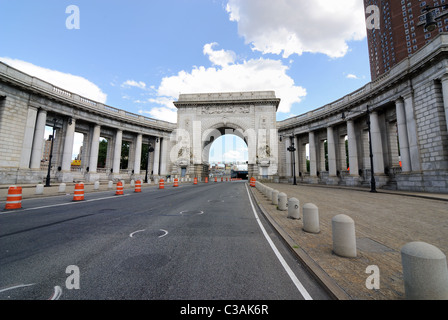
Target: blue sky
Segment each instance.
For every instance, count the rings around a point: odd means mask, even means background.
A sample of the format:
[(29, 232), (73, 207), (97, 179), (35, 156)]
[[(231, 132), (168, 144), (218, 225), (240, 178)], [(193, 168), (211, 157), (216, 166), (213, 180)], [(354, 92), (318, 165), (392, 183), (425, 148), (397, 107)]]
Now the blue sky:
[[(176, 109), (172, 103), (180, 93), (259, 90), (275, 90), (278, 97), (282, 99), (277, 117), (278, 121), (321, 107), (361, 87), (370, 81), (370, 74), (365, 27), (365, 17), (362, 0), (275, 0), (148, 0), (116, 1), (94, 0), (82, 1), (46, 0), (0, 0), (0, 60), (61, 87), (114, 107), (147, 116), (176, 122)], [(73, 22), (73, 12), (65, 13), (70, 4), (79, 7), (79, 29), (67, 29), (66, 20)], [(218, 158), (223, 156), (219, 145), (214, 152)], [(234, 143), (232, 137), (226, 144), (232, 152)]]

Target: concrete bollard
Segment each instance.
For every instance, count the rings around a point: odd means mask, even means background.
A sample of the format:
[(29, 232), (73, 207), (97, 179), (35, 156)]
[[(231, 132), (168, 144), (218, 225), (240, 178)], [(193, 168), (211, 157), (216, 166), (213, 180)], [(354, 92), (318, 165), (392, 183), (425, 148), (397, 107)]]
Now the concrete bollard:
[(344, 257), (352, 258), (357, 256), (355, 229), (355, 228), (353, 219), (348, 216), (343, 214), (339, 214), (332, 218), (333, 246), (333, 252), (337, 255)]
[(302, 213), (303, 217), (303, 227), (304, 231), (311, 233), (320, 233), (319, 220), (318, 207), (315, 205), (311, 203), (306, 203), (303, 207)]
[(274, 205), (278, 205), (278, 199), (279, 191), (277, 190), (273, 190), (272, 193), (272, 204)]
[(94, 184), (94, 190), (99, 190), (100, 184), (100, 182), (99, 181), (95, 181)]
[(300, 203), (298, 199), (294, 198), (290, 198), (288, 201), (288, 215), (287, 217), (291, 219), (300, 219)]
[(58, 191), (60, 193), (65, 193), (66, 189), (66, 185), (65, 183), (61, 183), (59, 186)]
[(113, 187), (113, 181), (108, 181), (108, 189), (112, 189)]
[(132, 188), (135, 187), (135, 182), (136, 181), (132, 180), (130, 181), (130, 185)]
[(287, 209), (287, 195), (284, 193), (279, 193), (278, 198), (278, 210), (282, 211), (286, 211)]
[(273, 189), (269, 187), (267, 187), (267, 193), (266, 195), (269, 201), (272, 201), (272, 193)]
[(38, 184), (36, 185), (35, 194), (38, 195), (42, 195), (44, 192), (44, 185), (42, 184)]
[(446, 257), (444, 253), (436, 247), (430, 244), (422, 242), (411, 242), (406, 244), (402, 247), (401, 252), (403, 275), (406, 299), (411, 300), (448, 300), (448, 274)]

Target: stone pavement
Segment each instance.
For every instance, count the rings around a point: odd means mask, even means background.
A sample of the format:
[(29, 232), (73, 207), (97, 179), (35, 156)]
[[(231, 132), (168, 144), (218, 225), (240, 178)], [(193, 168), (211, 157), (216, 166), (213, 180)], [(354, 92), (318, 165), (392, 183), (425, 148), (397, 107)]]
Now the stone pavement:
[[(288, 199), (293, 197), (299, 199), (301, 209), (305, 203), (313, 203), (319, 208), (320, 233), (313, 234), (303, 231), (302, 219), (298, 220), (287, 218), (288, 211), (279, 211), (257, 188), (251, 188), (260, 208), (303, 262), (331, 291), (336, 299), (371, 300), (401, 300), (405, 299), (400, 250), (407, 242), (424, 241), (437, 247), (448, 256), (448, 195), (378, 190), (378, 193), (370, 193), (368, 189), (319, 186), (315, 185), (299, 185), (271, 183), (264, 183), (264, 185), (285, 193)], [(354, 220), (357, 242), (357, 258), (339, 257), (332, 252), (332, 233), (331, 218), (338, 214), (346, 214)], [(366, 268), (371, 265), (378, 266), (380, 273), (380, 289), (367, 289), (366, 282), (371, 273), (366, 273)], [(302, 218), (302, 208), (299, 216)]]

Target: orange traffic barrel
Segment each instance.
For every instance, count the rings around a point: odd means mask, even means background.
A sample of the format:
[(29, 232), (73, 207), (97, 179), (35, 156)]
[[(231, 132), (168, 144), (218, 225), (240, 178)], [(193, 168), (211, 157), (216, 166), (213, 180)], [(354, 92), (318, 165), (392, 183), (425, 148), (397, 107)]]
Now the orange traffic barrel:
[(176, 178), (174, 179), (174, 183), (173, 187), (178, 187), (178, 179)]
[(142, 182), (139, 180), (138, 179), (135, 183), (135, 191), (136, 193), (140, 193), (141, 192), (141, 188)]
[(217, 182), (217, 178), (216, 176), (214, 181)]
[(116, 192), (115, 195), (123, 195), (124, 193), (123, 188), (123, 184), (120, 180), (117, 184)]
[(250, 180), (250, 185), (251, 187), (255, 187), (255, 184), (256, 180), (253, 176)]
[(208, 177), (205, 177), (205, 183), (208, 183)]
[(8, 188), (8, 192), (7, 199), (5, 209), (9, 210), (12, 209), (19, 209), (23, 206), (21, 206), (22, 196), (22, 187), (16, 186), (11, 186)]
[(160, 179), (159, 184), (159, 189), (164, 189), (164, 180), (162, 179)]
[(223, 182), (223, 177), (221, 177), (221, 182)]
[(79, 183), (75, 185), (75, 187), (73, 201), (83, 201), (84, 199), (84, 185), (83, 183)]
[(194, 179), (194, 185), (197, 185), (198, 181), (196, 176)]

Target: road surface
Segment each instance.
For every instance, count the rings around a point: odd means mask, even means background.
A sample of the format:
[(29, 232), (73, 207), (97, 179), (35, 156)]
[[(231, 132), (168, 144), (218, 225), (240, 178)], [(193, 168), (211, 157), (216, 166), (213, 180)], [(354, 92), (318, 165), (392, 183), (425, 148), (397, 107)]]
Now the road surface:
[(72, 202), (73, 195), (23, 200), (22, 209), (11, 211), (0, 210), (0, 300), (26, 299), (35, 300), (53, 299), (66, 300), (278, 300), (330, 299), (328, 295), (302, 267), (268, 224), (253, 202), (248, 191), (250, 187), (244, 182), (212, 182), (207, 184), (183, 183), (178, 188), (168, 184), (162, 191), (155, 187), (145, 187), (140, 194), (127, 189), (123, 196), (115, 196), (113, 191), (89, 193), (82, 202)]

